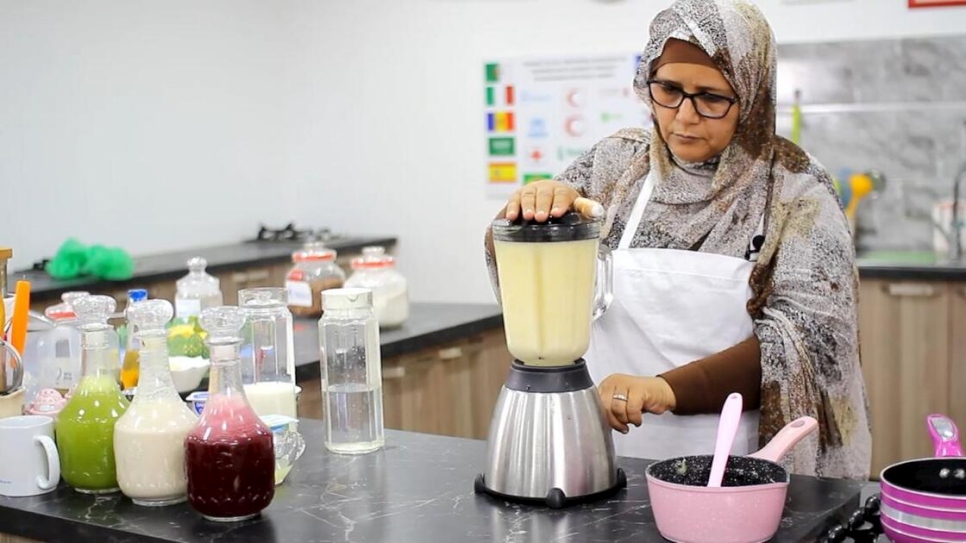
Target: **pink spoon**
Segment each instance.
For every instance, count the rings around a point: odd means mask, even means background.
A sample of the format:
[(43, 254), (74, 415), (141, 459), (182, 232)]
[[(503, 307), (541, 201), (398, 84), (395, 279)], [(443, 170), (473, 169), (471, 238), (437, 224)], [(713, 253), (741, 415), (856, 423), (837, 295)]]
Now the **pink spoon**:
[(715, 449), (709, 478), (708, 487), (721, 487), (726, 466), (736, 434), (743, 407), (743, 399), (740, 393), (732, 393), (728, 397), (723, 407), (718, 426)]

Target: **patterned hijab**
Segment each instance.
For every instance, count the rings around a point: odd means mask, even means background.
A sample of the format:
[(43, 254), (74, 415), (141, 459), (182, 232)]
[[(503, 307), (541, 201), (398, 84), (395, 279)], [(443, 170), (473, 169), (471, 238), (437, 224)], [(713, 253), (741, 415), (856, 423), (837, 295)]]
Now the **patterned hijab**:
[(709, 0), (682, 0), (660, 13), (651, 24), (649, 41), (643, 53), (634, 82), (635, 91), (654, 110), (646, 84), (668, 42), (675, 39), (691, 43), (704, 51), (737, 93), (740, 110), (737, 131), (728, 147), (718, 156), (702, 164), (688, 163), (674, 157), (656, 129), (652, 134), (649, 159), (656, 186), (642, 220), (647, 226), (637, 233), (641, 245), (706, 251), (742, 257), (764, 213), (768, 191), (767, 174), (774, 153), (776, 100), (775, 95), (776, 59), (773, 33), (757, 7), (747, 2), (717, 2)]
[(739, 125), (731, 142), (719, 156), (702, 164), (688, 164), (674, 158), (656, 130), (626, 129), (600, 142), (556, 178), (573, 185), (583, 195), (602, 202), (608, 210), (604, 243), (616, 248), (646, 175), (656, 176), (656, 186), (630, 247), (695, 250), (743, 258), (762, 218), (765, 222), (765, 237), (751, 279), (753, 297), (748, 306), (760, 345), (762, 370), (760, 444), (765, 445), (784, 425), (806, 414), (819, 420), (819, 432), (803, 441), (786, 458), (786, 466), (795, 473), (866, 479), (870, 471), (871, 437), (864, 384), (860, 367), (857, 316), (858, 279), (850, 230), (825, 168), (798, 147), (775, 134), (776, 98), (775, 88), (776, 60), (774, 36), (762, 13), (749, 0), (679, 0), (656, 17), (634, 81), (638, 94), (650, 105), (646, 82), (670, 38), (686, 41), (702, 49), (730, 83), (740, 101)]
[[(555, 178), (608, 208), (603, 243), (616, 249), (647, 174), (656, 176), (656, 185), (641, 222), (631, 240), (630, 248), (667, 248), (693, 250), (743, 258), (762, 218), (765, 222), (765, 239), (750, 279), (753, 296), (747, 307), (760, 345), (762, 374), (759, 443), (764, 446), (785, 425), (806, 414), (819, 420), (819, 431), (797, 445), (785, 458), (785, 467), (798, 474), (867, 479), (870, 470), (871, 438), (865, 390), (859, 360), (857, 302), (858, 282), (853, 243), (849, 227), (826, 170), (797, 146), (775, 134), (776, 99), (775, 94), (776, 55), (773, 34), (762, 13), (748, 0), (679, 0), (656, 17), (634, 82), (639, 95), (650, 104), (646, 82), (670, 38), (685, 41), (702, 49), (730, 83), (740, 99), (739, 123), (733, 139), (718, 157), (701, 164), (688, 164), (674, 158), (655, 129), (628, 128), (602, 140)], [(494, 288), (499, 289), (492, 249), (488, 247), (487, 260)]]

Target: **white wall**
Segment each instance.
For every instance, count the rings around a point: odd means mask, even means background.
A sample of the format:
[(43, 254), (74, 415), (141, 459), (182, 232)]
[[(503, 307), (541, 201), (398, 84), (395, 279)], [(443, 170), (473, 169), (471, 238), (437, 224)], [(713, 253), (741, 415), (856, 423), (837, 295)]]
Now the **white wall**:
[[(501, 203), (484, 197), (481, 64), (484, 58), (524, 55), (637, 51), (645, 44), (648, 20), (670, 0), (225, 0), (198, 2), (0, 0), (0, 183), (6, 204), (0, 220), (0, 243), (16, 247), (15, 268), (51, 253), (66, 236), (121, 245), (138, 254), (250, 237), (260, 221), (278, 225), (292, 219), (305, 226), (328, 226), (342, 232), (398, 235), (400, 267), (410, 279), (415, 300), (492, 301), (481, 254), (482, 230)], [(781, 42), (792, 42), (951, 34), (966, 31), (966, 8), (907, 10), (905, 0), (856, 0), (792, 6), (777, 0), (760, 0)]]

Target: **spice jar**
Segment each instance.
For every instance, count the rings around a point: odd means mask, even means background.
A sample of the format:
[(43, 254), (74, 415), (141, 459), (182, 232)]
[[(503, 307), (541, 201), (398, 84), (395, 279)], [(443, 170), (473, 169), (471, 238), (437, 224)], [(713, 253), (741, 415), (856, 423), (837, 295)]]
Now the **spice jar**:
[(381, 328), (392, 328), (400, 326), (407, 320), (409, 313), (408, 284), (404, 276), (396, 270), (394, 257), (385, 254), (385, 248), (380, 246), (370, 246), (362, 248), (362, 256), (352, 260), (351, 265), (353, 272), (345, 283), (345, 288), (366, 288), (372, 290), (373, 310)]
[(345, 274), (335, 261), (337, 254), (335, 250), (326, 247), (320, 242), (306, 244), (302, 250), (293, 253), (292, 258), (295, 265), (288, 274), (286, 280), (286, 289), (288, 293), (288, 308), (295, 317), (319, 317), (322, 313), (321, 292), (328, 289), (342, 287), (345, 281)]

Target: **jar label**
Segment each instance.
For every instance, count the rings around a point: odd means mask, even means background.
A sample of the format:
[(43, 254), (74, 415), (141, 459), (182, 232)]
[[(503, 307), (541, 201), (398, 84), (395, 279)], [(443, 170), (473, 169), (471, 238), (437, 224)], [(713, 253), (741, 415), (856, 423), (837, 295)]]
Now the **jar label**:
[(288, 303), (290, 306), (303, 307), (312, 307), (313, 303), (313, 295), (311, 287), (308, 283), (300, 281), (286, 281), (285, 285), (288, 295)]

